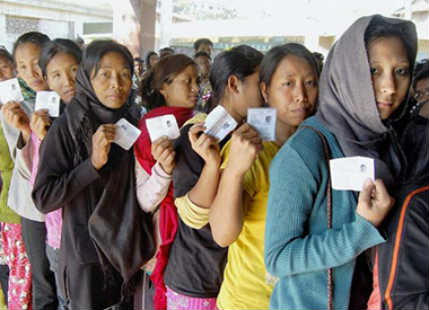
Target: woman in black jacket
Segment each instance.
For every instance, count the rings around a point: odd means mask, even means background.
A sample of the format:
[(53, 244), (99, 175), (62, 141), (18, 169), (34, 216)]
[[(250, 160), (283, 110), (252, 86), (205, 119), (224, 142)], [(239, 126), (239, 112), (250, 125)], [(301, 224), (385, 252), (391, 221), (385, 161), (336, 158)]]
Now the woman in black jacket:
[(128, 151), (112, 143), (115, 137), (116, 127), (115, 123), (123, 117), (136, 126), (140, 114), (129, 102), (133, 71), (133, 59), (127, 48), (112, 41), (95, 41), (86, 48), (76, 79), (76, 94), (73, 101), (61, 117), (52, 125), (40, 149), (40, 163), (33, 191), (33, 198), (38, 209), (42, 212), (47, 213), (59, 208), (63, 208), (63, 226), (59, 267), (64, 293), (70, 301), (71, 309), (102, 309), (118, 304), (125, 304), (133, 283), (138, 279), (140, 267), (154, 254), (154, 244), (151, 234), (151, 219), (138, 206), (135, 190), (134, 159), (132, 149)]
[(382, 226), (387, 234), (387, 242), (376, 247), (373, 252), (374, 267), (373, 271), (374, 289), (368, 304), (368, 310), (385, 309), (391, 310), (396, 309), (429, 309), (429, 116), (427, 107), (429, 102), (421, 104), (421, 109), (414, 114), (404, 131), (401, 141), (402, 146), (406, 153), (408, 165), (400, 188), (395, 194), (396, 204)]

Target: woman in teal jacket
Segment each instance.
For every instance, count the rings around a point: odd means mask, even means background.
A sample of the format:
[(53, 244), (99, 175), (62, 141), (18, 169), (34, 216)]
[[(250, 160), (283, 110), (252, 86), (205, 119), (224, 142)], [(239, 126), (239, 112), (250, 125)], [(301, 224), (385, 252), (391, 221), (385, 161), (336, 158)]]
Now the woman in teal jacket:
[[(335, 44), (329, 54), (323, 70), (319, 86), (319, 109), (315, 117), (306, 120), (291, 139), (284, 145), (275, 158), (270, 169), (270, 187), (265, 238), (265, 262), (268, 272), (279, 278), (272, 295), (270, 305), (271, 309), (365, 309), (368, 296), (362, 292), (371, 289), (362, 282), (363, 277), (362, 264), (356, 264), (358, 256), (368, 249), (385, 241), (376, 227), (382, 222), (393, 203), (384, 183), (390, 191), (401, 170), (404, 160), (391, 122), (397, 118), (407, 97), (416, 51), (416, 36), (415, 27), (411, 22), (379, 16), (362, 17), (352, 25)], [(358, 199), (357, 192), (332, 190), (332, 229), (328, 229), (327, 195), (329, 172), (322, 140), (317, 131), (327, 140), (331, 159), (353, 156), (367, 156), (375, 159), (376, 181), (366, 183)]]

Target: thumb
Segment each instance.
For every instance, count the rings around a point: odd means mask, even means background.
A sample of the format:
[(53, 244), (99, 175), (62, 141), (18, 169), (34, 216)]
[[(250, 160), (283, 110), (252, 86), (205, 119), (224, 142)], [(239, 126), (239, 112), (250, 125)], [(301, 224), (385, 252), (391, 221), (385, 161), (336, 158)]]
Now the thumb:
[(363, 188), (359, 195), (358, 202), (360, 204), (365, 203), (369, 205), (370, 205), (372, 192), (374, 190), (375, 186), (375, 184), (369, 179), (367, 179), (364, 183)]

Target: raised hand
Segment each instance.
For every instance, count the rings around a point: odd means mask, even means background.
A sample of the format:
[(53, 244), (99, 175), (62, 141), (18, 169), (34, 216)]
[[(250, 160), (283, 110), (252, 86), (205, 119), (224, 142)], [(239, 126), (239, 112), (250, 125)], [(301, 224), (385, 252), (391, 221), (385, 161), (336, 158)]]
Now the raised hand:
[(116, 131), (116, 125), (112, 124), (105, 124), (98, 127), (97, 131), (95, 133), (92, 137), (92, 147), (91, 162), (95, 169), (99, 170), (107, 163), (111, 145), (115, 137)]
[(51, 120), (49, 116), (49, 111), (44, 109), (42, 109), (33, 113), (31, 119), (30, 123), (30, 127), (33, 133), (41, 140), (43, 140), (46, 135), (49, 128), (51, 124)]
[(221, 159), (220, 154), (220, 149), (218, 143), (216, 139), (204, 133), (205, 128), (201, 122), (200, 124), (196, 124), (191, 127), (188, 134), (191, 145), (193, 150), (202, 158), (203, 158), (206, 164), (212, 164), (219, 167)]
[(260, 152), (263, 148), (262, 140), (257, 131), (250, 126), (249, 124), (245, 123), (236, 130), (234, 132), (231, 139), (230, 156), (229, 154), (228, 168), (234, 170), (235, 173), (242, 175), (250, 168)]
[(392, 207), (394, 203), (394, 199), (390, 196), (382, 180), (378, 179), (374, 182), (369, 180), (365, 182), (363, 189), (360, 193), (356, 212), (375, 226), (378, 227), (382, 222)]
[(167, 174), (171, 174), (175, 166), (175, 153), (172, 141), (166, 137), (162, 137), (152, 143), (151, 153), (155, 160), (157, 160), (161, 167)]

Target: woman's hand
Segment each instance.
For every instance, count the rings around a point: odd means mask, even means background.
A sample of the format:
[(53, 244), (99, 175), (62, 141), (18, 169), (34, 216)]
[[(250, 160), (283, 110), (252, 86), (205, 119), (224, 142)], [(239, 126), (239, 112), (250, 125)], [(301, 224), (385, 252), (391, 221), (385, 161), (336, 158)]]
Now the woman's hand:
[(154, 158), (158, 162), (166, 174), (171, 174), (175, 166), (175, 153), (172, 141), (166, 137), (162, 137), (152, 143), (151, 151)]
[(5, 120), (9, 125), (15, 128), (20, 131), (23, 135), (27, 142), (29, 136), (31, 135), (30, 120), (26, 113), (21, 107), (19, 102), (12, 101), (7, 103), (2, 106), (2, 113)]
[(234, 171), (238, 175), (244, 175), (251, 166), (263, 148), (262, 140), (257, 131), (252, 128), (249, 124), (245, 123), (238, 128), (233, 134), (231, 140), (231, 146), (229, 155), (228, 168)]
[(112, 124), (105, 124), (98, 127), (97, 131), (95, 133), (92, 137), (92, 147), (91, 162), (95, 169), (99, 170), (107, 163), (111, 145), (115, 137), (116, 131), (116, 125)]
[(220, 149), (218, 143), (216, 139), (204, 133), (205, 127), (201, 124), (196, 124), (191, 127), (188, 134), (189, 139), (193, 150), (202, 158), (203, 158), (206, 164), (214, 166), (219, 167), (221, 160), (220, 153)]
[(382, 222), (394, 204), (394, 200), (389, 194), (382, 180), (378, 179), (374, 182), (369, 180), (365, 182), (363, 189), (359, 195), (359, 199), (356, 212), (375, 226), (378, 227)]
[(30, 127), (33, 133), (37, 136), (39, 140), (43, 140), (46, 135), (49, 128), (51, 124), (51, 120), (49, 116), (49, 111), (44, 109), (42, 109), (33, 113), (30, 123)]

